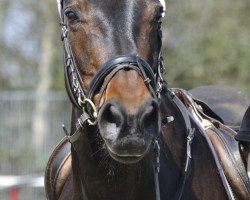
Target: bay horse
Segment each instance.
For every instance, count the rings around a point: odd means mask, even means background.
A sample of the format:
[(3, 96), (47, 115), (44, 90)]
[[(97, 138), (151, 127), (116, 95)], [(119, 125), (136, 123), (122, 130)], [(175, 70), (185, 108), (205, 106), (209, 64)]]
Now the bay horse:
[(215, 139), (211, 142), (205, 129), (215, 133), (217, 129), (224, 130), (224, 126), (217, 121), (207, 122), (208, 126), (203, 124), (194, 102), (185, 91), (178, 89), (169, 89), (163, 78), (164, 69), (161, 48), (161, 21), (165, 11), (165, 1), (159, 0), (58, 0), (62, 31), (62, 39), (64, 46), (64, 64), (66, 89), (73, 106), (70, 132), (63, 126), (66, 136), (55, 149), (48, 162), (45, 174), (45, 186), (48, 199), (103, 200), (204, 199), (249, 199), (249, 184), (245, 179), (234, 181), (230, 172), (221, 170), (223, 166), (220, 162), (220, 149), (213, 148), (213, 142), (219, 142)]

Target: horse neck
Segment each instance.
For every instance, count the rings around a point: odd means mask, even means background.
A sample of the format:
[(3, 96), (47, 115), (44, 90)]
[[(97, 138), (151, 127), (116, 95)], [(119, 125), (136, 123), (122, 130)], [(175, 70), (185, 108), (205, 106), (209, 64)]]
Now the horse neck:
[[(154, 199), (154, 184), (152, 151), (141, 161), (136, 164), (131, 164), (127, 165), (118, 163), (111, 158), (105, 150), (99, 150), (95, 148), (99, 144), (93, 139), (95, 134), (99, 134), (97, 128), (88, 127), (83, 130), (83, 132), (75, 145), (75, 151), (72, 147), (72, 164), (74, 188), (74, 199), (87, 199), (96, 200), (120, 199), (118, 200), (127, 199), (150, 199), (150, 200)], [(74, 127), (76, 119), (80, 116), (80, 112), (76, 109), (73, 108), (72, 117), (72, 127)], [(70, 130), (74, 132), (74, 129)]]
[[(171, 100), (170, 96), (167, 95), (162, 97), (162, 102), (161, 106), (162, 114), (162, 118), (172, 116), (174, 117), (174, 121), (166, 124), (162, 126), (162, 136), (165, 144), (164, 149), (164, 156), (161, 156), (161, 165), (163, 169), (160, 174), (161, 196), (164, 199), (175, 199), (179, 194), (180, 188), (183, 184), (182, 179), (184, 175), (185, 162), (187, 157), (187, 138), (188, 134), (186, 128), (184, 118), (177, 108)], [(185, 186), (183, 196), (187, 199), (227, 199), (227, 197), (218, 173), (217, 172), (217, 168), (211, 152), (205, 139), (200, 132), (198, 127), (195, 122), (191, 122), (192, 128), (195, 128), (195, 135), (192, 146), (191, 153), (192, 157), (190, 167), (190, 171), (187, 182)], [(209, 186), (209, 192), (204, 192), (208, 190)]]

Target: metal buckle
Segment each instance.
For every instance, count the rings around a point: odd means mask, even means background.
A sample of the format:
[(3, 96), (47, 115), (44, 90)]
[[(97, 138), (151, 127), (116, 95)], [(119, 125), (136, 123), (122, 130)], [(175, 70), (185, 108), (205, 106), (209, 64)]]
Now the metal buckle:
[[(84, 98), (82, 101), (81, 99), (79, 105), (83, 107), (83, 112), (87, 112), (87, 104), (89, 104), (91, 108), (93, 111), (93, 113), (89, 116), (92, 116), (92, 119), (88, 119), (87, 121), (89, 124), (90, 125), (95, 125), (97, 123), (97, 119), (98, 115), (97, 109), (92, 100), (88, 98)], [(78, 100), (79, 102), (79, 99)]]

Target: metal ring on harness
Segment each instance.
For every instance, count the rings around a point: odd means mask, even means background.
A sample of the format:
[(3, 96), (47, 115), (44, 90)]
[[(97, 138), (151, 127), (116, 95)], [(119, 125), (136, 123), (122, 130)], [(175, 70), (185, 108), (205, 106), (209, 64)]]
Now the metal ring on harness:
[(86, 98), (83, 100), (83, 104), (85, 104), (84, 108), (87, 109), (87, 104), (89, 104), (91, 109), (93, 110), (92, 116), (92, 120), (90, 119), (89, 119), (86, 121), (90, 124), (88, 125), (95, 125), (97, 123), (97, 119), (98, 115), (97, 109), (94, 104), (93, 101), (88, 98)]

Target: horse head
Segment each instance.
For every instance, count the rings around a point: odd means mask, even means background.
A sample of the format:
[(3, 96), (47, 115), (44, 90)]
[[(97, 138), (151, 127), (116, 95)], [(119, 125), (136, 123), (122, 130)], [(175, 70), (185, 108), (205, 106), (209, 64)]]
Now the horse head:
[[(143, 1), (145, 0), (123, 0), (115, 1), (107, 0), (103, 1), (91, 0), (58, 0), (59, 10), (61, 14), (62, 26), (62, 38), (64, 42), (65, 50), (65, 69), (66, 87), (73, 104), (85, 113), (84, 117), (78, 119), (80, 126), (86, 121), (92, 125), (96, 123), (105, 146), (111, 157), (120, 162), (125, 163), (134, 163), (142, 159), (150, 149), (153, 139), (158, 135), (160, 127), (160, 118), (158, 96), (162, 79), (161, 44), (161, 19), (164, 12), (163, 1), (155, 0)], [(83, 123), (82, 118), (85, 119)]]

